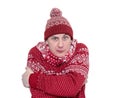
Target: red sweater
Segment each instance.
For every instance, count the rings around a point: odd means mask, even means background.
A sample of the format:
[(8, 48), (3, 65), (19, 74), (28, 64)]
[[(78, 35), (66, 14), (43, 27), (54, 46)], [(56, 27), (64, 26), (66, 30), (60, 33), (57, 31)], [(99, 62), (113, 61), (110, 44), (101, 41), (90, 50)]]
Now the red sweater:
[[(82, 43), (78, 43), (76, 46), (76, 47), (75, 51), (73, 55), (67, 63), (62, 63), (61, 65), (57, 66), (52, 66), (43, 58), (42, 54), (37, 47), (34, 47), (30, 50), (29, 55), (32, 56), (28, 58), (28, 62), (30, 62), (30, 64), (28, 65), (35, 67), (35, 66), (40, 65), (39, 69), (41, 69), (40, 71), (35, 71), (34, 73), (30, 75), (29, 79), (30, 89), (32, 96), (32, 98), (85, 98), (85, 85), (89, 68), (89, 63), (88, 59), (89, 55), (87, 47), (83, 44)], [(38, 68), (36, 66), (36, 69), (37, 70)]]

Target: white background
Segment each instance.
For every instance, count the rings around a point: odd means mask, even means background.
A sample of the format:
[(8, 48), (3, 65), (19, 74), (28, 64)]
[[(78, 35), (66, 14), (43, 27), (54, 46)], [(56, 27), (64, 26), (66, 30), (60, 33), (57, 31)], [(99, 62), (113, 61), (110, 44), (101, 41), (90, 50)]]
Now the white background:
[(63, 13), (63, 16), (67, 18), (71, 24), (73, 28), (74, 32), (74, 38), (78, 39), (79, 42), (83, 42), (88, 46), (90, 54), (90, 69), (88, 78), (88, 82), (86, 86), (86, 98), (120, 98), (120, 59), (120, 45), (119, 41), (120, 37), (119, 32), (120, 34), (120, 5), (119, 0), (1, 0), (0, 3), (0, 98), (30, 98), (30, 94), (29, 89), (23, 87), (21, 80), (21, 76), (25, 70), (26, 63), (27, 59), (27, 55), (30, 48), (37, 44), (39, 41), (43, 41), (44, 30), (47, 20), (49, 17), (50, 10), (54, 7), (57, 7), (61, 9)]

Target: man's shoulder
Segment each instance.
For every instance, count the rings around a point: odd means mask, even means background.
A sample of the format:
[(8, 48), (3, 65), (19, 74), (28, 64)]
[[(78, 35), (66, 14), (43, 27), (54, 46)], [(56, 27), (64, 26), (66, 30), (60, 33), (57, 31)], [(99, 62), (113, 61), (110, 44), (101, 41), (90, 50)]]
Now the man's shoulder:
[(83, 43), (77, 43), (77, 47), (80, 48), (84, 48), (88, 49), (87, 45)]
[(37, 44), (30, 48), (29, 53), (39, 52), (37, 51), (39, 51), (37, 47), (39, 46), (40, 42), (37, 43)]
[(79, 53), (82, 54), (89, 54), (89, 51), (87, 45), (83, 43), (78, 43), (77, 46), (76, 50), (79, 55)]

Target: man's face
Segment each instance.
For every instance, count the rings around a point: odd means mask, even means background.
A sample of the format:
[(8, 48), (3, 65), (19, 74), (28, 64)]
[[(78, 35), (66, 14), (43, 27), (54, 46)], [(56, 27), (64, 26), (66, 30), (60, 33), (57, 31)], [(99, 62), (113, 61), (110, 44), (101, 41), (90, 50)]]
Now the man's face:
[(70, 49), (71, 43), (72, 41), (70, 36), (65, 34), (55, 34), (57, 35), (50, 36), (47, 40), (46, 42), (49, 46), (51, 52), (56, 56), (61, 57), (65, 56), (69, 49)]

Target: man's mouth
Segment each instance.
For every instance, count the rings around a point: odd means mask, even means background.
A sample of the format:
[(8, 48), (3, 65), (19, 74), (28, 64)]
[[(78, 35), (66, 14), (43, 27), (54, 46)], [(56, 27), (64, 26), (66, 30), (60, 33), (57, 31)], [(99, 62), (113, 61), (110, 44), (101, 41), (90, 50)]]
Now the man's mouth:
[(63, 50), (57, 50), (57, 52), (61, 53), (65, 51)]

